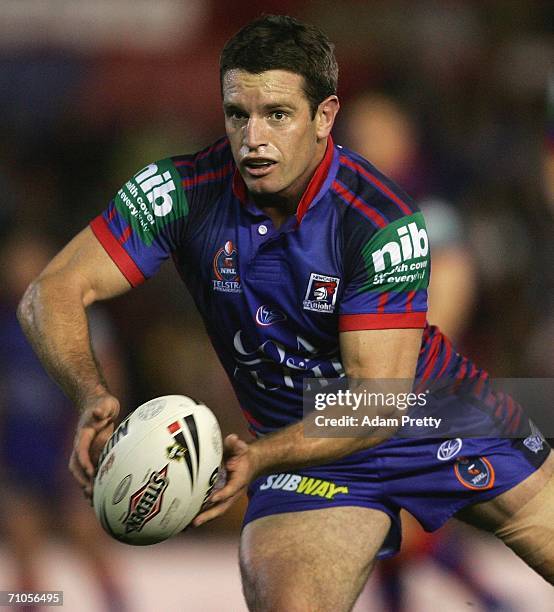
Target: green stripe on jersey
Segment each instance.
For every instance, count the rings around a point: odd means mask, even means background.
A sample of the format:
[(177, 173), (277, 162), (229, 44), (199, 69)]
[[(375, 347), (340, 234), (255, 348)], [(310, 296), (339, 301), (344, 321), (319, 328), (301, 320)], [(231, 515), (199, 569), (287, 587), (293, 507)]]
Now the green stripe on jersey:
[(133, 230), (140, 238), (145, 245), (150, 246), (155, 238), (167, 224), (184, 217), (188, 214), (189, 208), (187, 198), (181, 186), (181, 178), (170, 159), (165, 159), (151, 164), (142, 169), (119, 190), (114, 200), (117, 210), (130, 224)]
[(362, 249), (362, 253), (368, 277), (367, 282), (362, 286), (362, 291), (373, 291), (377, 292), (392, 291), (412, 291), (427, 288), (429, 280), (430, 264), (429, 241), (422, 212), (418, 212), (412, 215), (403, 217), (391, 223), (376, 233), (366, 244)]

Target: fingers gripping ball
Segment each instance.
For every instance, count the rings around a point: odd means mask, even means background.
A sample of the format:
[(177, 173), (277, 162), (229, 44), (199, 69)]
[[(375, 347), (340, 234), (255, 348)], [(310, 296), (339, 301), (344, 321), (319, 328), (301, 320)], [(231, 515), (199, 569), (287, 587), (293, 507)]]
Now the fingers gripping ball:
[(140, 406), (120, 424), (106, 444), (100, 456), (93, 492), (93, 503), (96, 514), (104, 529), (117, 540), (134, 545), (145, 545), (160, 542), (183, 530), (198, 513), (215, 485), (222, 457), (222, 442), (219, 424), (210, 409), (185, 396), (169, 395), (154, 399)]

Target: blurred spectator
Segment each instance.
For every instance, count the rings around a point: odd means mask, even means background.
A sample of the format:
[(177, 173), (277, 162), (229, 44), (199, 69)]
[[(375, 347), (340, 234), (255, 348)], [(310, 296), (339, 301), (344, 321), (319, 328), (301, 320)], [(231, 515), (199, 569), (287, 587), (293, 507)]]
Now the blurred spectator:
[(396, 101), (383, 95), (370, 93), (359, 96), (348, 104), (343, 127), (346, 145), (364, 156), (417, 200), (426, 220), (432, 254), (428, 321), (439, 326), (447, 336), (456, 341), (461, 337), (469, 322), (476, 297), (476, 268), (468, 246), (463, 218), (452, 204), (432, 193), (433, 177), (420, 148), (416, 126), (411, 118)]
[[(393, 100), (382, 95), (366, 94), (355, 99), (346, 114), (345, 132), (346, 144), (360, 153), (416, 198), (425, 217), (432, 253), (428, 319), (455, 341), (462, 336), (470, 320), (476, 296), (476, 269), (468, 247), (463, 218), (452, 204), (429, 193), (432, 182), (424, 164), (415, 126), (409, 115)], [(379, 564), (379, 577), (388, 612), (398, 612), (410, 609), (405, 593), (404, 577), (412, 564), (424, 561), (432, 561), (455, 576), (462, 583), (485, 610), (509, 610), (472, 574), (466, 553), (467, 545), (460, 546), (460, 530), (465, 542), (473, 535), (466, 529), (452, 523), (435, 534), (425, 533), (416, 521), (407, 512), (402, 512), (402, 549), (399, 555)]]
[[(118, 570), (110, 559), (110, 541), (101, 529), (91, 509), (68, 476), (67, 464), (71, 447), (71, 438), (77, 416), (74, 408), (48, 377), (22, 334), (15, 315), (15, 307), (28, 282), (38, 274), (50, 259), (54, 251), (45, 239), (32, 231), (13, 232), (4, 243), (0, 256), (0, 405), (0, 488), (2, 492), (3, 528), (6, 541), (11, 551), (18, 583), (13, 588), (30, 591), (52, 588), (43, 582), (41, 567), (37, 565), (37, 555), (52, 534), (61, 532), (89, 567), (92, 576), (104, 597), (106, 610), (121, 612), (125, 609), (124, 597), (117, 579)], [(125, 396), (125, 380), (121, 356), (115, 343), (112, 330), (104, 312), (96, 310), (91, 320), (91, 331), (96, 354), (106, 373), (108, 381), (121, 398)]]
[(540, 273), (535, 286), (534, 295), (542, 302), (543, 306), (540, 310), (530, 340), (527, 353), (528, 360), (533, 372), (539, 376), (550, 377), (554, 376), (554, 269), (552, 265), (554, 258), (554, 192), (554, 71), (550, 76), (546, 94), (546, 107), (547, 121), (542, 163), (543, 177), (542, 186), (548, 212), (541, 221), (543, 225), (539, 252), (538, 261)]

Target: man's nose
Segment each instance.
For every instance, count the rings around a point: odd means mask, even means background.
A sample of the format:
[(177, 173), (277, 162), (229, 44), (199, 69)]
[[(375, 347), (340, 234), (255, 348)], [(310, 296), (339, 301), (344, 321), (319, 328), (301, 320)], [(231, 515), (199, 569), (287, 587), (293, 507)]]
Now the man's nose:
[(256, 117), (250, 117), (244, 127), (243, 142), (248, 148), (252, 150), (264, 145), (268, 145), (266, 131), (263, 119)]

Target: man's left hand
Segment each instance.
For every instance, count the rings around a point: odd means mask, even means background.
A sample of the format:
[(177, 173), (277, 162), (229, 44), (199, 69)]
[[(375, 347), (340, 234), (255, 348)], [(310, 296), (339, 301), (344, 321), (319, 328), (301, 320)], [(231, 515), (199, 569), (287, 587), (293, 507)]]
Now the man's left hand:
[(240, 496), (254, 477), (256, 472), (252, 453), (248, 444), (242, 440), (235, 434), (230, 434), (224, 440), (224, 464), (227, 474), (227, 481), (223, 487), (214, 493), (209, 500), (212, 505), (198, 515), (193, 521), (192, 526), (197, 527), (222, 515)]

